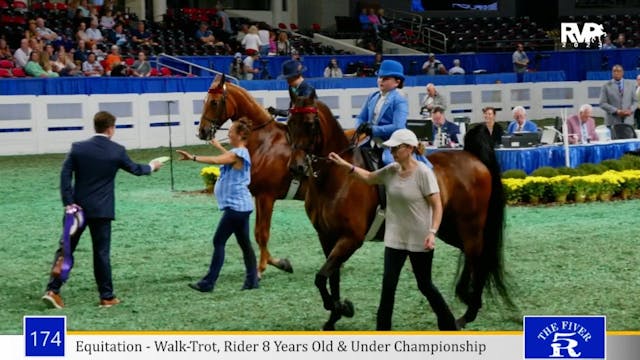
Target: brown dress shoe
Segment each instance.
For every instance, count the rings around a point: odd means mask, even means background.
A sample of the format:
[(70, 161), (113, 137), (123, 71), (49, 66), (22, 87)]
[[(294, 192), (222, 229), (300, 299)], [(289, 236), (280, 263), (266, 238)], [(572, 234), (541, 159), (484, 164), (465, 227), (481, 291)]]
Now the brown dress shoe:
[(64, 260), (62, 256), (59, 256), (56, 261), (51, 271), (51, 276), (54, 278), (59, 278), (61, 274), (63, 262)]
[(120, 300), (117, 298), (115, 297), (111, 299), (102, 299), (101, 298), (99, 307), (103, 308), (107, 308), (111, 307), (120, 303)]
[(43, 302), (50, 308), (55, 308), (60, 309), (64, 308), (64, 304), (62, 299), (60, 295), (52, 291), (47, 291), (43, 297), (42, 298)]

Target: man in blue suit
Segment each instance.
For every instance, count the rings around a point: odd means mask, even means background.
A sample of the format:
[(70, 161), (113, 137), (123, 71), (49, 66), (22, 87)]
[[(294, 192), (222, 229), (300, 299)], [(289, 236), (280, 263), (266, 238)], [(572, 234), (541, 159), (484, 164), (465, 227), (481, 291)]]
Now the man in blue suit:
[[(94, 127), (96, 134), (90, 139), (74, 143), (63, 164), (60, 177), (60, 189), (63, 205), (69, 210), (76, 206), (82, 207), (86, 221), (70, 237), (71, 257), (82, 234), (88, 224), (92, 240), (94, 274), (99, 293), (101, 307), (109, 307), (120, 303), (113, 290), (110, 261), (111, 221), (115, 219), (115, 205), (114, 182), (117, 171), (121, 169), (137, 176), (149, 174), (162, 166), (161, 162), (153, 161), (147, 165), (132, 162), (123, 146), (110, 140), (115, 131), (115, 116), (107, 112), (101, 111), (94, 115)], [(49, 282), (43, 300), (50, 308), (63, 308), (64, 304), (59, 293), (64, 281), (60, 279), (63, 249), (62, 244), (56, 252)]]
[[(393, 60), (384, 60), (381, 64), (377, 74), (378, 78), (377, 82), (379, 90), (370, 94), (363, 106), (361, 112), (356, 119), (356, 124), (357, 132), (367, 134), (372, 138), (374, 147), (378, 147), (383, 142), (389, 139), (395, 130), (406, 128), (406, 124), (408, 112), (408, 101), (402, 93), (397, 89), (402, 89), (405, 78), (402, 64)], [(390, 149), (386, 146), (382, 153), (382, 161), (384, 165), (388, 164), (394, 161)], [(417, 159), (431, 166), (427, 159), (420, 155)]]
[(438, 147), (454, 147), (461, 142), (459, 140), (460, 130), (458, 125), (446, 119), (444, 115), (444, 108), (437, 106), (432, 109), (432, 143)]
[(535, 132), (539, 130), (536, 124), (526, 119), (526, 110), (521, 106), (517, 106), (513, 108), (512, 112), (514, 120), (509, 124), (507, 129), (507, 133), (512, 134), (518, 132)]

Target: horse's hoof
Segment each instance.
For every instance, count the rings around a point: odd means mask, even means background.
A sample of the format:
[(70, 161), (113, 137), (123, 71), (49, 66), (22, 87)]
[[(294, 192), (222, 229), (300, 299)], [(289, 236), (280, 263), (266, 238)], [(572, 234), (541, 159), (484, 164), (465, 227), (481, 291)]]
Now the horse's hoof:
[(354, 316), (354, 312), (355, 312), (353, 303), (349, 300), (345, 299), (342, 304), (341, 309), (341, 315), (346, 316), (344, 317), (350, 318)]
[(327, 322), (328, 323), (325, 323), (322, 329), (324, 331), (335, 331), (335, 324)]
[(277, 266), (279, 269), (288, 273), (293, 273), (293, 269), (289, 259), (285, 258), (284, 259), (280, 259)]
[(457, 330), (461, 330), (465, 328), (467, 323), (463, 316), (455, 321), (457, 329)]

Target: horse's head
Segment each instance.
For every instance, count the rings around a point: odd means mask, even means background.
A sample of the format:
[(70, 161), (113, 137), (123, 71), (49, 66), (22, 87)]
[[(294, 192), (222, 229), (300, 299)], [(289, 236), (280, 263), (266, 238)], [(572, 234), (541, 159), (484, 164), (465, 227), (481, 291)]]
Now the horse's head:
[(208, 93), (204, 101), (199, 127), (198, 136), (201, 140), (210, 140), (214, 137), (215, 133), (232, 115), (230, 110), (228, 110), (227, 93), (225, 74), (221, 75), (217, 75), (209, 88)]
[(314, 175), (307, 172), (313, 170), (313, 163), (317, 161), (317, 156), (320, 150), (320, 145), (322, 141), (322, 135), (320, 127), (320, 120), (318, 116), (318, 108), (316, 102), (313, 98), (299, 97), (293, 101), (293, 106), (290, 110), (290, 115), (287, 124), (291, 144), (292, 152), (289, 161), (289, 170), (295, 175)]

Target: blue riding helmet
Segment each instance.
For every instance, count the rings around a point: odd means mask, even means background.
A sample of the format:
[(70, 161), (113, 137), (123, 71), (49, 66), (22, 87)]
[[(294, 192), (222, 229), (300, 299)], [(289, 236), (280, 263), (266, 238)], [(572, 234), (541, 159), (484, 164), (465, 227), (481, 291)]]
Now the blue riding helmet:
[(397, 78), (403, 80), (405, 79), (404, 72), (402, 64), (394, 60), (384, 60), (381, 64), (377, 74), (378, 77), (383, 77), (388, 76)]
[(306, 69), (299, 61), (295, 60), (287, 60), (289, 61), (285, 61), (282, 65), (282, 76), (287, 79), (293, 77), (301, 75)]

